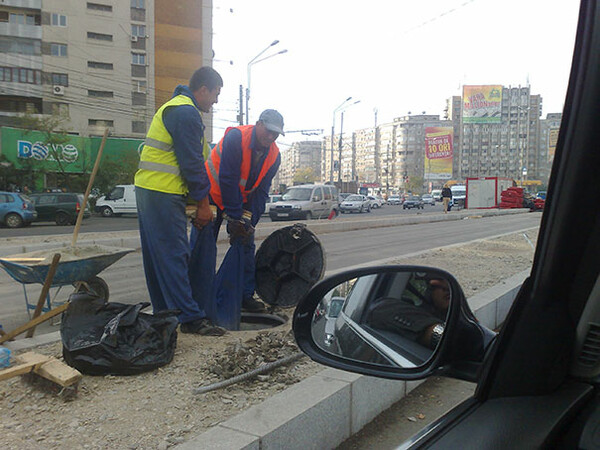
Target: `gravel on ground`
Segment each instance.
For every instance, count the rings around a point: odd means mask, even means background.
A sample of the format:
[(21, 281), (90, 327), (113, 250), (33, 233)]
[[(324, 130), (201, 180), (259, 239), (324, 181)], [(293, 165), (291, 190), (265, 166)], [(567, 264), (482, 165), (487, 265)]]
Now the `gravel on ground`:
[[(284, 325), (267, 330), (231, 332), (222, 337), (213, 337), (179, 334), (175, 357), (169, 365), (141, 375), (123, 377), (111, 376), (84, 376), (75, 395), (66, 395), (53, 385), (34, 376), (22, 376), (0, 382), (0, 411), (2, 415), (0, 441), (0, 448), (55, 449), (61, 448), (86, 449), (122, 448), (127, 449), (164, 449), (183, 442), (300, 381), (321, 371), (324, 367), (305, 358), (253, 379), (218, 390), (198, 395), (192, 393), (194, 388), (223, 380), (292, 354), (298, 352), (289, 321)], [(534, 251), (529, 241), (535, 243), (538, 229), (533, 229), (525, 234), (516, 233), (493, 239), (439, 249), (408, 258), (399, 258), (393, 263), (432, 266), (449, 271), (457, 278), (467, 297), (492, 286), (513, 275), (531, 267)], [(62, 359), (62, 348), (60, 342), (33, 349), (41, 353)], [(280, 312), (290, 317), (293, 311), (289, 309)]]

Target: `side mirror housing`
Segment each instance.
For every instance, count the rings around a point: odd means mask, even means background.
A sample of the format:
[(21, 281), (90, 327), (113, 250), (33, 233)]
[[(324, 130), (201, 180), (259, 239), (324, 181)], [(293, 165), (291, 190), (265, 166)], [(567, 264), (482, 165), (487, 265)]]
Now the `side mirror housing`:
[(315, 361), (332, 367), (368, 375), (396, 379), (410, 380), (424, 378), (433, 374), (446, 375), (475, 382), (487, 351), (496, 334), (479, 324), (470, 309), (459, 284), (451, 274), (435, 268), (418, 266), (380, 266), (347, 271), (330, 277), (315, 285), (297, 306), (293, 318), (293, 330), (299, 347)]

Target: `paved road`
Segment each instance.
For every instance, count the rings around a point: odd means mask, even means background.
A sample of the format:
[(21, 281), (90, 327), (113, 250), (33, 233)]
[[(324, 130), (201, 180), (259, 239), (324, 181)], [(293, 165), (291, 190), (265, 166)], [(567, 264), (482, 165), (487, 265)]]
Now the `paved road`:
[[(424, 250), (537, 226), (541, 218), (540, 214), (520, 214), (515, 215), (399, 226), (323, 234), (318, 236), (326, 252), (327, 270), (336, 270), (346, 267)], [(141, 253), (136, 251), (107, 268), (101, 275), (108, 283), (111, 293), (111, 300), (127, 303), (135, 303), (148, 300), (141, 260)], [(22, 285), (14, 281), (2, 270), (0, 274), (0, 322), (5, 329), (11, 329), (27, 321)], [(40, 285), (28, 285), (26, 292), (36, 301), (41, 289)], [(57, 299), (66, 299), (70, 291), (63, 287), (63, 292), (58, 293)], [(50, 324), (45, 324), (38, 328), (40, 332), (54, 331)], [(227, 244), (219, 244), (218, 250), (221, 258), (227, 248)]]
[[(118, 217), (115, 216), (108, 218), (95, 215), (83, 221), (79, 233), (100, 232), (127, 231), (138, 229), (138, 223), (137, 216), (133, 214), (125, 214)], [(0, 238), (27, 236), (43, 236), (65, 234), (72, 234), (75, 226), (58, 226), (53, 222), (37, 222), (26, 228), (11, 229), (0, 226)], [(374, 209), (369, 213), (357, 214), (359, 213), (345, 214), (340, 214), (336, 220), (346, 220), (350, 221), (358, 218), (362, 219), (368, 217), (378, 217), (394, 215), (418, 214), (424, 212), (442, 211), (442, 205), (439, 203), (434, 206), (426, 205), (423, 210), (413, 209), (404, 210), (401, 206), (395, 206), (387, 205), (379, 209)], [(270, 223), (269, 216), (263, 216), (260, 223)]]

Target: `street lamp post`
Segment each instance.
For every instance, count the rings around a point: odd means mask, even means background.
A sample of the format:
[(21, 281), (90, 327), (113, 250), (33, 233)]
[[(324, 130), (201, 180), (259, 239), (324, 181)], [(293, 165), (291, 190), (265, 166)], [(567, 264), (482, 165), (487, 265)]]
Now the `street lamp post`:
[(277, 55), (282, 54), (287, 52), (287, 49), (268, 56), (259, 60), (257, 59), (261, 56), (270, 48), (278, 44), (280, 40), (275, 40), (259, 53), (251, 60), (247, 63), (247, 77), (246, 100), (246, 125), (250, 124), (249, 123), (249, 101), (250, 95), (251, 73), (251, 67), (252, 65), (263, 61)]
[(334, 156), (333, 158), (334, 150), (334, 138), (335, 120), (335, 116), (338, 111), (349, 101), (353, 98), (350, 96), (345, 100), (333, 111), (333, 115), (332, 130), (330, 148), (331, 148), (330, 159), (330, 182), (333, 182), (333, 170)]
[(343, 135), (343, 123), (344, 111), (350, 107), (360, 102), (360, 100), (357, 100), (352, 103), (345, 105), (342, 109), (341, 116), (340, 133), (339, 137), (338, 160), (338, 180), (341, 188), (342, 174), (342, 149), (343, 143), (342, 139)]

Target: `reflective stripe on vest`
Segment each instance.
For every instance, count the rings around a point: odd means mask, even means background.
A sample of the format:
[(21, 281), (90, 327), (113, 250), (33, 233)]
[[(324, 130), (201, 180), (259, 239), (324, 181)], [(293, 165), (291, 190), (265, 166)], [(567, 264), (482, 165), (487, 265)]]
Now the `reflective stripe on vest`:
[(174, 150), (172, 137), (166, 128), (162, 119), (164, 111), (167, 107), (185, 105), (195, 106), (191, 98), (184, 95), (178, 95), (161, 106), (154, 116), (152, 121), (140, 155), (140, 160), (135, 177), (135, 185), (144, 188), (161, 192), (185, 195), (188, 191), (186, 180), (182, 178)]
[[(251, 167), (252, 155), (252, 150), (250, 147), (254, 125), (245, 125), (247, 126), (231, 127), (225, 131), (225, 135), (234, 128), (240, 130), (242, 137), (241, 141), (242, 153), (242, 162), (240, 170), (240, 176), (239, 185), (244, 204), (246, 203), (249, 195), (257, 189), (269, 170), (277, 160), (279, 154), (279, 150), (276, 144), (272, 143), (258, 176), (252, 188), (247, 191), (246, 186)], [(210, 196), (220, 209), (224, 209), (219, 181), (219, 176), (220, 164), (222, 153), (223, 139), (213, 148), (211, 155), (206, 162), (207, 172), (211, 183)]]

